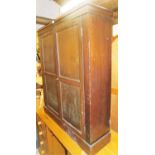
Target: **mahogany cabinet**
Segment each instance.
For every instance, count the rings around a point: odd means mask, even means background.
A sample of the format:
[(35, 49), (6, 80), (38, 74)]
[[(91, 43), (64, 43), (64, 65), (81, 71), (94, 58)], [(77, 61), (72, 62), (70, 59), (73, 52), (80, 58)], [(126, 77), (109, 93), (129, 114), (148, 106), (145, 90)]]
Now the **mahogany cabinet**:
[(44, 109), (84, 150), (87, 154), (94, 154), (110, 141), (110, 106), (111, 84), (111, 48), (112, 26), (112, 12), (96, 5), (89, 3), (85, 3), (80, 6), (72, 10), (68, 13), (56, 20), (54, 24), (51, 23), (38, 31), (39, 35), (43, 75), (43, 80), (45, 104)]

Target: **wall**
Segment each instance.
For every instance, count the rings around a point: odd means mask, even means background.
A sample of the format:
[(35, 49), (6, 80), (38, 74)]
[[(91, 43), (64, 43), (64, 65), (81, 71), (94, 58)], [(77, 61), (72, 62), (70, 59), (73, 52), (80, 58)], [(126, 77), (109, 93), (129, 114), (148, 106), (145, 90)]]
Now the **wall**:
[[(60, 16), (60, 7), (57, 3), (52, 0), (36, 0), (36, 16), (43, 17), (51, 19), (55, 19)], [(37, 30), (44, 26), (45, 25), (36, 24), (36, 28)]]
[(111, 102), (111, 128), (116, 131), (118, 132), (118, 36), (114, 36), (116, 37), (113, 37), (112, 48), (112, 87)]
[(53, 19), (57, 18), (60, 14), (60, 6), (55, 2), (51, 0), (36, 0), (36, 16), (44, 17), (48, 18)]

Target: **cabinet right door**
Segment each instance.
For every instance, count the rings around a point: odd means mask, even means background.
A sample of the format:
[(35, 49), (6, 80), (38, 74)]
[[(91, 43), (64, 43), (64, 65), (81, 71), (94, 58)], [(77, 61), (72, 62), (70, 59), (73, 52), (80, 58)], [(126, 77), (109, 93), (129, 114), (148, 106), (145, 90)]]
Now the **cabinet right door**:
[(66, 21), (63, 23), (58, 23), (56, 26), (56, 42), (58, 58), (59, 78), (61, 99), (62, 111), (62, 119), (66, 124), (77, 132), (81, 134), (82, 132), (82, 127), (84, 122), (83, 111), (83, 85), (82, 64), (82, 46), (81, 33), (81, 29), (80, 18), (77, 18), (71, 21)]

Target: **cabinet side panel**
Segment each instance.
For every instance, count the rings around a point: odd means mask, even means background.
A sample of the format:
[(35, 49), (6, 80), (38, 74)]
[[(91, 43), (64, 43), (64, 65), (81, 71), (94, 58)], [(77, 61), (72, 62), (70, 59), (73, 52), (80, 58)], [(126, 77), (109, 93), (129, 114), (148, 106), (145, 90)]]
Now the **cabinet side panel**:
[(83, 53), (84, 67), (83, 65), (84, 69), (84, 86), (85, 102), (85, 128), (84, 126), (85, 130), (85, 138), (87, 142), (90, 142), (90, 103), (91, 105), (90, 98), (90, 83), (89, 85), (90, 77), (90, 58), (89, 41), (89, 19), (88, 21), (89, 17), (87, 13), (86, 15), (82, 16), (82, 21), (83, 37)]
[(111, 42), (112, 24), (110, 19), (99, 16), (97, 16), (93, 14), (89, 14), (87, 18), (88, 26), (88, 37), (87, 41), (88, 51), (88, 55), (89, 63), (88, 59), (87, 62), (85, 57), (85, 63), (87, 63), (88, 63), (87, 71), (88, 71), (89, 77), (84, 79), (87, 80), (88, 78), (87, 86), (89, 91), (85, 92), (86, 94), (86, 98), (90, 98), (87, 101), (87, 110), (86, 110), (89, 115), (89, 119), (87, 115), (88, 120), (86, 122), (91, 124), (86, 129), (90, 132), (89, 139), (87, 138), (90, 144), (94, 142), (107, 133), (110, 129), (109, 121), (110, 119), (110, 104), (111, 82)]

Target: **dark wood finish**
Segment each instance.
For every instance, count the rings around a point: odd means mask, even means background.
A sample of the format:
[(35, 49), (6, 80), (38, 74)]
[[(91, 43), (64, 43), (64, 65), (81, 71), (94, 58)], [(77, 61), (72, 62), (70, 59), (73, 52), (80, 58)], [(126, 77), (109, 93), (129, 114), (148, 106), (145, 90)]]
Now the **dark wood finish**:
[(42, 42), (41, 42), (43, 49), (43, 58), (42, 56), (44, 66), (44, 70), (42, 71), (51, 73), (56, 74), (56, 60), (54, 48), (54, 37), (52, 32), (50, 33), (49, 33), (42, 38)]
[(46, 75), (44, 75), (44, 76), (46, 83), (46, 93), (48, 105), (49, 106), (55, 110), (55, 111), (59, 113), (58, 97), (58, 93), (57, 84), (58, 84), (56, 79), (51, 77), (52, 76)]
[[(56, 33), (57, 37), (57, 45), (59, 54), (60, 72), (60, 76), (66, 77), (74, 79), (79, 80), (79, 63), (80, 65), (79, 58), (80, 47), (79, 36), (79, 31), (80, 33), (79, 26), (77, 25), (72, 25), (71, 27), (60, 30)], [(67, 46), (68, 45), (70, 46)]]
[[(88, 0), (86, 1), (91, 2), (100, 6), (108, 9), (113, 11), (114, 12), (113, 15), (113, 25), (118, 24), (118, 0)], [(72, 0), (53, 0), (55, 1), (60, 5), (62, 6), (65, 5), (65, 4), (70, 2)]]
[(108, 9), (115, 11), (118, 7), (118, 0), (89, 0), (91, 1), (98, 5), (102, 6)]
[(111, 83), (111, 48), (111, 24), (108, 20), (104, 20), (104, 18), (100, 16), (92, 15), (88, 15), (83, 18), (83, 23), (85, 23), (85, 25), (83, 25), (84, 29), (84, 47), (86, 47), (84, 54), (85, 62), (84, 66), (85, 78), (85, 94), (87, 94), (86, 98), (85, 99), (86, 107), (90, 107), (91, 108), (86, 108), (86, 127), (87, 135), (87, 140), (91, 143), (95, 142), (95, 141), (105, 133), (109, 131), (110, 106)]
[(45, 110), (68, 134), (89, 154), (93, 154), (100, 149), (110, 141), (110, 106), (111, 84), (111, 53), (112, 19), (112, 12), (108, 10), (89, 3), (85, 3), (55, 21), (55, 24), (50, 24), (39, 31), (39, 32), (42, 66), (43, 66), (43, 77), (45, 101)]

